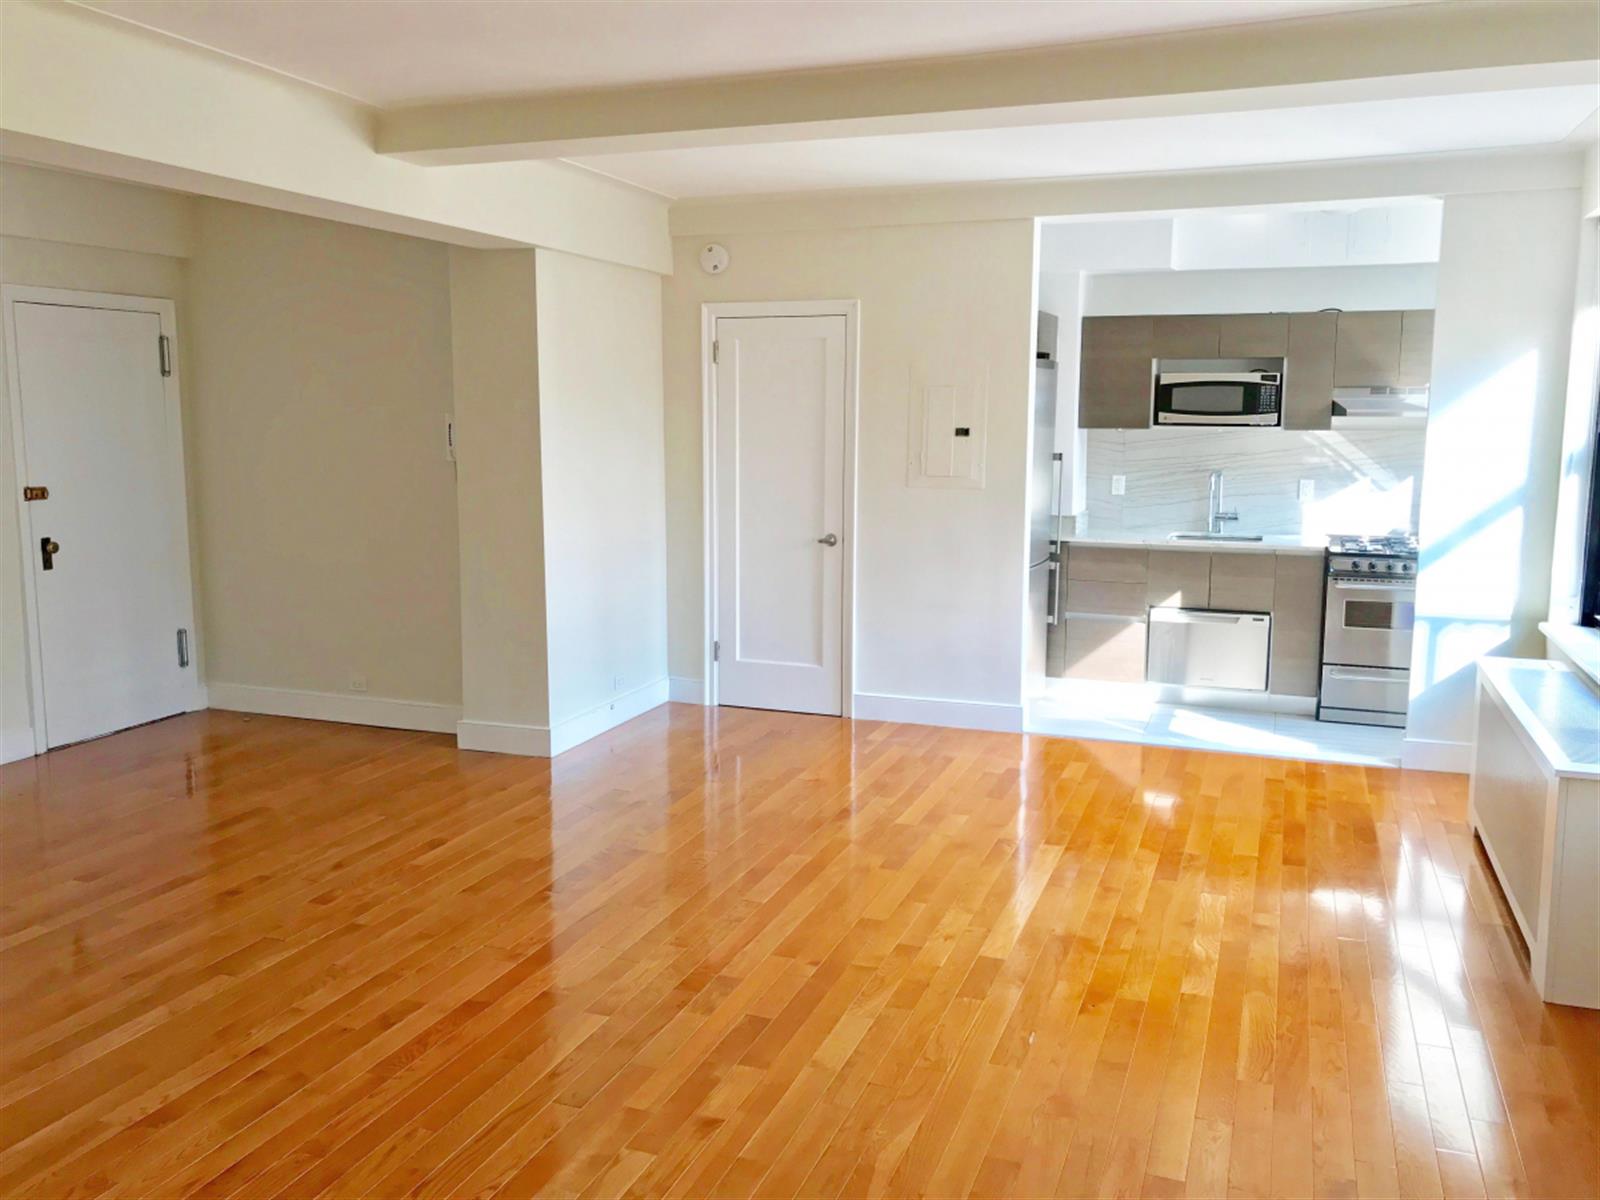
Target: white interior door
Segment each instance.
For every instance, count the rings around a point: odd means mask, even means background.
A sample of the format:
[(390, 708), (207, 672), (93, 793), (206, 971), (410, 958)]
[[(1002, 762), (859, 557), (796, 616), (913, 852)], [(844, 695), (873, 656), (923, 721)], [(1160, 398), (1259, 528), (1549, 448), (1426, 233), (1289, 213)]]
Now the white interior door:
[(194, 669), (180, 664), (179, 630), (189, 626), (188, 557), (182, 488), (181, 444), (163, 378), (159, 313), (17, 301), (12, 305), (24, 485), (48, 488), (48, 498), (25, 504), (24, 552), (30, 561), (37, 636), (35, 720), (43, 722), (46, 747), (65, 745), (177, 713), (191, 707)]
[(722, 704), (834, 715), (843, 712), (843, 563), (848, 552), (844, 514), (844, 472), (847, 318), (831, 316), (717, 318), (716, 429), (718, 702)]

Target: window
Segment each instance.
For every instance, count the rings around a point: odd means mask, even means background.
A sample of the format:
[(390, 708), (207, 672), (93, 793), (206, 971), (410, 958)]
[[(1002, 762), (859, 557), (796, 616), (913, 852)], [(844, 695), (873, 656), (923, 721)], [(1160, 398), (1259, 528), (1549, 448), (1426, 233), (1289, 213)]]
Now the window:
[(1585, 531), (1582, 588), (1580, 600), (1580, 624), (1592, 627), (1600, 627), (1600, 398), (1596, 400), (1596, 429), (1591, 452), (1593, 457), (1591, 462)]

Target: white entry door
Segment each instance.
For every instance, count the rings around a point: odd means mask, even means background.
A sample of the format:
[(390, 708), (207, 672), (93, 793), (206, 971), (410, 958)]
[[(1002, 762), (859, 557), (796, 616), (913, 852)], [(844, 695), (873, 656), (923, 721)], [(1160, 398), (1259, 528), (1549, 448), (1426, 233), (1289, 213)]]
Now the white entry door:
[(192, 613), (181, 452), (175, 397), (169, 403), (160, 313), (13, 300), (11, 308), (21, 441), (22, 486), (48, 489), (48, 497), (24, 504), (23, 551), (29, 561), (35, 632), (35, 721), (42, 723), (46, 748), (65, 745), (188, 710), (197, 694), (187, 646)]
[(718, 703), (729, 705), (834, 715), (842, 713), (845, 528), (844, 477), (847, 317), (829, 316), (719, 317), (716, 321), (716, 430)]

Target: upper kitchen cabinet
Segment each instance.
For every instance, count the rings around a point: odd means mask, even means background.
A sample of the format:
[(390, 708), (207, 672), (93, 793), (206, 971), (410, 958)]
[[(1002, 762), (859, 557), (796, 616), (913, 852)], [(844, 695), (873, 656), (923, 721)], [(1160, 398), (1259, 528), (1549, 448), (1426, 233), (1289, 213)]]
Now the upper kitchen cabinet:
[(1334, 374), (1334, 387), (1398, 387), (1404, 314), (1399, 311), (1341, 312), (1337, 320), (1338, 332)]
[(1365, 388), (1425, 387), (1430, 381), (1434, 313), (1431, 309), (1398, 311), (1345, 312), (1338, 315), (1338, 338), (1334, 382), (1335, 387)]
[(1286, 357), (1289, 338), (1289, 315), (1284, 313), (1227, 315), (1219, 318), (1219, 337), (1218, 356), (1222, 358)]
[(1109, 317), (1089, 317), (1083, 320), (1080, 375), (1079, 426), (1083, 428), (1147, 428), (1151, 418), (1155, 320), (1149, 316)]
[(1434, 323), (1434, 310), (1408, 310), (1402, 313), (1398, 377), (1398, 385), (1402, 387), (1427, 386), (1431, 380), (1431, 359)]
[(1155, 358), (1210, 359), (1218, 357), (1222, 317), (1212, 315), (1178, 315), (1174, 316), (1155, 316), (1152, 321), (1153, 354)]
[(1339, 318), (1334, 312), (1291, 313), (1288, 318), (1282, 427), (1288, 429), (1309, 430), (1330, 428)]

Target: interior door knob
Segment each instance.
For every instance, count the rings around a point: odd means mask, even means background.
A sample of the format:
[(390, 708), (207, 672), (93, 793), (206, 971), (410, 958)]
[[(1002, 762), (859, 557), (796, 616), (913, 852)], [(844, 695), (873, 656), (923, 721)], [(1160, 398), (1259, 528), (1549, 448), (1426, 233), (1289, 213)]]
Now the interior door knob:
[(41, 539), (40, 545), (43, 570), (53, 570), (53, 558), (60, 550), (59, 544), (51, 538), (47, 536)]
[(830, 547), (838, 545), (838, 538), (834, 533), (829, 533), (817, 539), (818, 543)]

